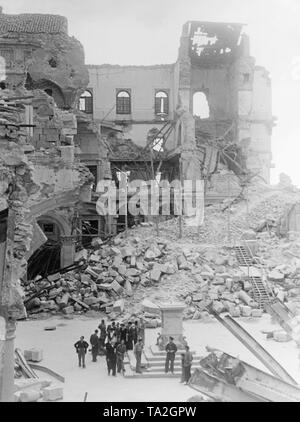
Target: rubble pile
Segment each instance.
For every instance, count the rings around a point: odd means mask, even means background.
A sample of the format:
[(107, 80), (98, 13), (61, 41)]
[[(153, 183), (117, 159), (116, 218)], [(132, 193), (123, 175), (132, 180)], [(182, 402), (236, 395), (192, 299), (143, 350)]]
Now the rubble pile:
[(263, 267), (265, 269), (267, 278), (270, 283), (271, 284), (276, 295), (281, 300), (287, 302), (292, 311), (299, 315), (300, 311), (300, 239), (289, 240), (284, 238), (279, 238), (273, 233), (262, 233), (257, 235), (258, 249), (257, 254)]
[[(277, 223), (291, 205), (300, 201), (300, 190), (293, 188), (281, 187), (280, 185), (272, 186), (257, 184), (253, 184), (244, 195), (244, 200), (229, 206), (231, 200), (226, 200), (222, 203), (218, 203), (204, 208), (204, 224), (199, 227), (190, 227), (186, 225), (184, 228), (184, 236), (186, 240), (201, 242), (209, 244), (223, 245), (226, 240), (239, 241), (246, 233), (252, 232), (253, 237), (258, 228), (266, 219), (270, 219)], [(173, 219), (160, 224), (161, 233), (168, 236), (173, 239), (178, 239), (178, 222)]]
[(231, 249), (212, 246), (190, 244), (178, 241), (173, 243), (166, 238), (155, 236), (153, 227), (139, 227), (117, 236), (108, 244), (102, 243), (100, 239), (94, 240), (92, 249), (78, 251), (76, 258), (76, 262), (85, 261), (85, 268), (62, 275), (56, 274), (45, 280), (28, 281), (24, 286), (27, 299), (44, 287), (47, 291), (27, 302), (27, 310), (29, 314), (44, 312), (59, 312), (70, 316), (73, 312), (103, 311), (112, 318), (117, 316), (144, 315), (151, 325), (159, 325), (159, 319), (156, 312), (143, 304), (146, 298), (155, 305), (165, 302), (176, 301), (186, 302), (185, 319), (196, 319), (207, 318), (208, 314), (205, 308), (210, 305), (217, 313), (228, 312), (233, 316), (247, 316), (260, 317), (262, 312), (258, 308), (258, 304), (251, 299), (250, 294), (251, 285), (245, 281), (243, 292), (239, 282), (244, 277), (235, 258), (235, 252)]

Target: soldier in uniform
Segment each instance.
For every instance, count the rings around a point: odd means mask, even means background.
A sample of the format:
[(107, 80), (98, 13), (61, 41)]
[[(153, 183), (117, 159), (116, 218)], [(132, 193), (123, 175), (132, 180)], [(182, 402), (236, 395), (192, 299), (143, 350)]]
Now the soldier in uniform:
[(127, 350), (133, 350), (133, 336), (132, 323), (130, 322), (128, 322), (127, 327), (127, 331), (126, 346)]
[(116, 363), (117, 359), (116, 354), (116, 349), (111, 343), (109, 339), (108, 340), (106, 344), (106, 358), (107, 364), (108, 374), (109, 376), (112, 370), (112, 376), (116, 376)]
[(91, 335), (90, 340), (92, 356), (92, 360), (93, 362), (97, 362), (97, 357), (99, 350), (99, 343), (98, 330), (94, 330), (96, 331)]
[(99, 354), (103, 354), (104, 349), (105, 347), (106, 331), (106, 325), (104, 320), (102, 320), (100, 325), (98, 327), (100, 331), (99, 348)]
[(165, 368), (165, 373), (169, 373), (169, 369), (173, 375), (174, 371), (174, 366), (175, 356), (177, 351), (177, 347), (173, 340), (175, 339), (172, 337), (169, 338), (169, 343), (167, 344), (165, 349), (167, 353), (166, 355)]
[(134, 348), (134, 352), (136, 359), (136, 373), (142, 373), (141, 366), (141, 362), (143, 347), (144, 347), (143, 344), (141, 337), (135, 345)]
[(121, 374), (121, 370), (124, 376), (125, 371), (124, 364), (124, 359), (126, 351), (126, 347), (125, 342), (122, 338), (121, 343), (118, 344), (116, 349), (117, 359), (117, 372)]

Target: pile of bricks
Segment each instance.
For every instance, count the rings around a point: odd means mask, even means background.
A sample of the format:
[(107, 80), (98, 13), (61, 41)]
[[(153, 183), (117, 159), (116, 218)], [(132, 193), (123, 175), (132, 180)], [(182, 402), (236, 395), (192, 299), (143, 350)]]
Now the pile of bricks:
[[(251, 285), (245, 282), (245, 292), (240, 292), (240, 281), (243, 277), (236, 260), (234, 251), (222, 248), (212, 250), (202, 245), (187, 247), (178, 242), (171, 242), (164, 238), (155, 236), (153, 227), (151, 234), (143, 226), (116, 237), (108, 244), (104, 244), (98, 239), (94, 240), (92, 249), (78, 251), (76, 261), (86, 261), (87, 269), (62, 275), (58, 274), (36, 282), (32, 282), (25, 286), (26, 293), (29, 297), (44, 284), (52, 283), (50, 290), (26, 304), (28, 313), (50, 312), (54, 313), (61, 312), (67, 315), (85, 312), (90, 310), (104, 313), (110, 316), (117, 316), (125, 313), (138, 315), (142, 311), (142, 302), (146, 297), (154, 302), (176, 300), (186, 301), (185, 319), (198, 319), (206, 314), (205, 309), (210, 303), (217, 313), (228, 312), (233, 316), (250, 316), (257, 317), (261, 315), (258, 305), (251, 298)], [(168, 296), (163, 298), (163, 292)]]

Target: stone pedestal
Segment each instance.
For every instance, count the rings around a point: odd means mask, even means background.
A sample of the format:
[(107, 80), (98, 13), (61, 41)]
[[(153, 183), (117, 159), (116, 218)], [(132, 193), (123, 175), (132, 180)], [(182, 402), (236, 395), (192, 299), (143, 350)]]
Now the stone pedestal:
[(181, 304), (167, 304), (165, 305), (160, 305), (161, 314), (162, 322), (162, 330), (161, 332), (162, 340), (160, 348), (164, 350), (165, 346), (169, 341), (169, 337), (173, 337), (175, 343), (180, 350), (184, 348), (182, 341), (183, 341), (183, 313), (185, 306)]

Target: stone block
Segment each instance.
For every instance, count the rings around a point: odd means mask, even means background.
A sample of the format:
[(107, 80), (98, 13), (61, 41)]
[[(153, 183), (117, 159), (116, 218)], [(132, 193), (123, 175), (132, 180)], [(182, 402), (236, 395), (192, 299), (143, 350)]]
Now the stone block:
[(261, 309), (252, 309), (251, 316), (252, 317), (253, 317), (257, 318), (262, 317), (263, 313), (263, 310)]
[(100, 256), (96, 254), (92, 254), (91, 256), (90, 254), (89, 261), (93, 262), (97, 262), (97, 263), (101, 261), (101, 257)]
[(132, 287), (130, 281), (126, 280), (124, 286), (125, 290), (127, 294), (127, 295), (131, 296), (133, 293)]
[(187, 261), (183, 255), (181, 255), (177, 257), (177, 264), (179, 269), (182, 270), (191, 270), (191, 269), (193, 266), (194, 265)]
[(40, 391), (38, 390), (26, 390), (24, 391), (20, 391), (19, 398), (20, 398), (20, 402), (34, 402), (38, 401), (41, 397), (42, 395)]
[(159, 264), (155, 264), (153, 268), (150, 273), (150, 279), (155, 282), (158, 282), (160, 280), (161, 274), (161, 266)]
[(44, 400), (47, 401), (54, 401), (58, 400), (63, 399), (63, 387), (57, 386), (51, 386), (44, 388), (42, 391)]
[(61, 297), (61, 298), (59, 302), (59, 307), (62, 309), (66, 307), (67, 307), (70, 297), (71, 296), (67, 293), (65, 294)]
[(24, 356), (26, 360), (29, 360), (34, 362), (38, 362), (42, 361), (43, 357), (43, 350), (41, 349), (36, 348), (32, 348), (24, 351)]
[(229, 311), (230, 315), (235, 318), (237, 318), (241, 316), (241, 312), (240, 307), (236, 306), (237, 307), (233, 306), (232, 306)]
[(291, 336), (287, 333), (284, 331), (276, 331), (273, 333), (273, 337), (275, 341), (280, 342), (286, 342), (291, 341)]
[(109, 272), (108, 270), (109, 276), (113, 277), (117, 277), (119, 274), (118, 272), (111, 268), (109, 268)]
[(145, 254), (145, 260), (146, 260), (150, 261), (157, 258), (161, 256), (161, 250), (157, 247), (159, 246), (151, 245), (147, 250)]
[(125, 273), (125, 277), (135, 277), (140, 275), (140, 271), (134, 268), (128, 268)]
[(120, 313), (124, 312), (125, 306), (125, 302), (122, 298), (121, 300), (116, 301), (113, 306), (113, 312)]
[(121, 254), (121, 250), (115, 246), (112, 246), (110, 249), (113, 254), (120, 257), (121, 258), (122, 258)]
[(140, 271), (145, 271), (145, 265), (143, 261), (139, 259), (136, 261), (136, 268)]
[(97, 279), (99, 275), (95, 270), (90, 267), (87, 267), (85, 271), (94, 278)]
[(47, 276), (47, 279), (51, 282), (55, 282), (61, 279), (61, 277), (60, 273), (58, 273), (51, 275)]
[(241, 305), (240, 308), (241, 312), (241, 316), (246, 317), (250, 317), (252, 312), (252, 308), (249, 306), (245, 306)]
[(177, 262), (173, 261), (175, 262), (168, 262), (162, 265), (161, 266), (161, 271), (163, 274), (167, 274), (171, 275), (176, 273), (178, 270)]
[(150, 314), (154, 314), (161, 315), (161, 311), (158, 305), (154, 304), (154, 303), (147, 299), (144, 299), (142, 303), (142, 308), (144, 312), (149, 312)]
[(74, 306), (74, 310), (77, 312), (81, 311), (83, 309), (82, 306), (77, 303), (75, 303)]
[(212, 284), (215, 285), (223, 285), (225, 284), (225, 280), (222, 277), (216, 276), (213, 281)]
[(121, 255), (118, 255), (114, 257), (113, 261), (112, 266), (114, 269), (118, 269), (118, 268), (121, 264), (122, 266), (123, 260)]
[(268, 273), (268, 279), (272, 281), (279, 282), (283, 282), (285, 277), (280, 271), (274, 270)]
[(99, 303), (99, 299), (93, 296), (89, 296), (91, 297), (88, 297), (84, 299), (84, 303), (89, 306)]
[(132, 267), (136, 267), (136, 257), (135, 256), (131, 256), (130, 259), (130, 266)]
[(222, 303), (218, 301), (214, 301), (212, 307), (215, 312), (219, 314), (225, 311), (225, 307), (224, 307), (223, 303)]
[(135, 255), (135, 248), (134, 248), (130, 246), (126, 246), (126, 247), (121, 248), (121, 253), (123, 258), (130, 257), (134, 255)]
[(63, 310), (63, 313), (67, 315), (69, 315), (73, 313), (74, 313), (74, 307), (72, 306), (67, 306), (69, 307), (65, 307)]
[(123, 276), (126, 274), (127, 268), (125, 264), (121, 264), (123, 265), (119, 265), (117, 269), (118, 273)]
[(124, 290), (122, 286), (115, 280), (110, 284), (111, 288), (114, 292), (118, 294), (122, 294), (122, 293)]

